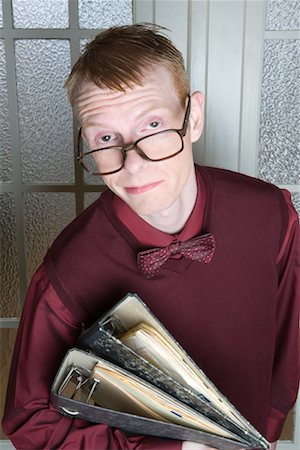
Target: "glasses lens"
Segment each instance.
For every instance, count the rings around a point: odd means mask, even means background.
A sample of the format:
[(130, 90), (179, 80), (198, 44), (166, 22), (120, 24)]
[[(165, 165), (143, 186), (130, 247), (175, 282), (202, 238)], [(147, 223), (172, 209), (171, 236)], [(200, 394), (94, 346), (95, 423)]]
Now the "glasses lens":
[(138, 146), (145, 154), (148, 158), (154, 161), (162, 159), (167, 158), (177, 153), (182, 150), (183, 144), (181, 136), (175, 131), (169, 131), (158, 133), (152, 136), (146, 137), (139, 142)]
[(82, 163), (87, 171), (94, 174), (104, 174), (116, 171), (123, 166), (123, 155), (119, 147), (113, 147), (108, 149), (95, 151), (96, 152), (86, 154), (90, 150), (83, 144), (83, 150)]
[[(159, 161), (174, 156), (182, 150), (183, 146), (182, 138), (178, 132), (171, 130), (167, 130), (164, 132), (160, 132), (151, 136), (145, 137), (138, 142), (137, 146), (151, 161)], [(90, 149), (82, 142), (83, 145), (81, 154), (82, 156), (81, 161), (85, 169), (90, 173), (103, 175), (115, 172), (119, 170), (123, 167), (124, 158), (122, 150), (122, 147), (112, 147), (107, 149), (103, 149), (90, 153)]]

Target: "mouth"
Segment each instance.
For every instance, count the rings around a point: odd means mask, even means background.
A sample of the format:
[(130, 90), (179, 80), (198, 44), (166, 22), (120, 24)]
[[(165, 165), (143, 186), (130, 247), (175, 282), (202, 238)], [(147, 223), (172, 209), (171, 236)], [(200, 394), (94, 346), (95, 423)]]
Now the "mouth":
[(151, 190), (158, 186), (160, 183), (161, 185), (161, 181), (156, 182), (150, 183), (140, 186), (129, 186), (124, 188), (126, 192), (126, 193), (134, 195), (142, 194)]

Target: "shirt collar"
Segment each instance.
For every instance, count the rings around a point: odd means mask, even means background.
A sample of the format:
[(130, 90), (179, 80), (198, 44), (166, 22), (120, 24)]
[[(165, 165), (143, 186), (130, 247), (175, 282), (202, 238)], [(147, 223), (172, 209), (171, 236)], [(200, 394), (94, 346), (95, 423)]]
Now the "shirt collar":
[(173, 241), (185, 241), (200, 234), (202, 228), (206, 198), (206, 189), (204, 181), (198, 170), (196, 171), (197, 183), (197, 195), (194, 207), (190, 216), (183, 229), (179, 233), (172, 235), (159, 230), (149, 224), (135, 213), (122, 199), (115, 195), (113, 198), (113, 206), (118, 217), (140, 243), (144, 247), (163, 247), (168, 245)]

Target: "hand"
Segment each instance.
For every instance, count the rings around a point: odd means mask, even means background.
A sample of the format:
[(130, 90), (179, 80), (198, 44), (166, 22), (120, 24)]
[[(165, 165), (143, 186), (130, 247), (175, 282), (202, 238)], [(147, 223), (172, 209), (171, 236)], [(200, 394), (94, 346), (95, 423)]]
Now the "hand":
[(202, 444), (190, 441), (183, 441), (182, 446), (182, 450), (217, 450), (217, 449), (210, 447), (207, 446)]

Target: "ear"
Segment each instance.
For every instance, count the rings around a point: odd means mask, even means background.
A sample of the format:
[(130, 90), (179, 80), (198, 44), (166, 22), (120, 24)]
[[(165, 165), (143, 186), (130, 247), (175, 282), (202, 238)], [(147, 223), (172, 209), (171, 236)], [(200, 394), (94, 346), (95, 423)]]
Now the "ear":
[(205, 103), (204, 96), (201, 92), (197, 91), (191, 95), (191, 107), (189, 123), (190, 127), (190, 134), (192, 143), (197, 141), (200, 137), (202, 133), (204, 124), (204, 105)]

